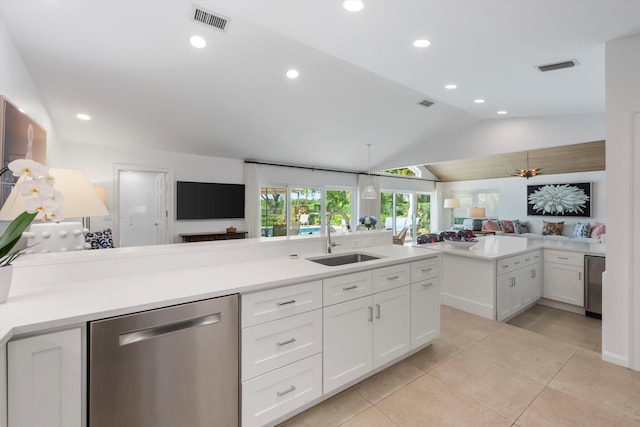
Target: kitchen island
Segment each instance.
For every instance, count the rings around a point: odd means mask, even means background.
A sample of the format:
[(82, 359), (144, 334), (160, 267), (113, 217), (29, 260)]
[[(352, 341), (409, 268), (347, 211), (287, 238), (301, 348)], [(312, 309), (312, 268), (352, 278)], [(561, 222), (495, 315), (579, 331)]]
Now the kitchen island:
[[(10, 415), (0, 417), (0, 427), (23, 425), (13, 419), (11, 415), (22, 410), (24, 417), (47, 417), (52, 404), (71, 421), (61, 421), (65, 427), (86, 425), (86, 329), (88, 322), (133, 313), (238, 293), (241, 298), (305, 286), (331, 293), (334, 282), (357, 276), (355, 282), (341, 287), (359, 294), (337, 296), (335, 303), (310, 305), (299, 320), (354, 305), (356, 301), (371, 301), (369, 329), (380, 323), (371, 337), (371, 347), (382, 344), (377, 362), (371, 357), (370, 366), (351, 377), (341, 375), (348, 369), (340, 358), (333, 360), (335, 384), (331, 390), (323, 392), (322, 381), (314, 383), (315, 392), (296, 402), (294, 389), (276, 390), (276, 396), (283, 402), (292, 402), (265, 418), (243, 421), (243, 425), (271, 425), (317, 403), (428, 345), (439, 333), (439, 283), (435, 275), (440, 268), (438, 251), (392, 245), (390, 232), (365, 232), (335, 237), (334, 254), (357, 252), (368, 254), (377, 258), (369, 261), (338, 266), (326, 266), (306, 259), (323, 255), (326, 241), (322, 238), (253, 239), (211, 243), (205, 242), (142, 248), (125, 248), (102, 251), (42, 254), (26, 257), (15, 263), (14, 282), (8, 301), (0, 306), (0, 364), (10, 369), (0, 369), (0, 413)], [(61, 339), (60, 352), (66, 358), (60, 368), (68, 371), (47, 372), (41, 379), (32, 371), (30, 381), (49, 383), (57, 375), (65, 380), (64, 388), (50, 388), (61, 395), (45, 397), (49, 400), (41, 405), (23, 404), (20, 399), (31, 401), (32, 396), (16, 395), (11, 385), (28, 380), (12, 380), (13, 357), (7, 351), (13, 344), (35, 341), (42, 337)], [(386, 307), (408, 315), (413, 301), (431, 301), (429, 319), (437, 319), (438, 325), (431, 325), (419, 334), (412, 334), (412, 322), (424, 322), (424, 316), (406, 317), (400, 325), (377, 322), (385, 317)], [(274, 364), (243, 380), (248, 390), (282, 368)], [(316, 369), (322, 368), (323, 351), (315, 350), (312, 355), (304, 354), (292, 365), (308, 363)], [(252, 333), (263, 325), (276, 326), (278, 318), (255, 325), (241, 325), (243, 332)], [(295, 318), (294, 304), (288, 304), (279, 312), (287, 321)], [(414, 312), (422, 315), (422, 307), (415, 306)], [(399, 344), (396, 338), (401, 335), (407, 339)], [(349, 340), (348, 334), (338, 338)]]

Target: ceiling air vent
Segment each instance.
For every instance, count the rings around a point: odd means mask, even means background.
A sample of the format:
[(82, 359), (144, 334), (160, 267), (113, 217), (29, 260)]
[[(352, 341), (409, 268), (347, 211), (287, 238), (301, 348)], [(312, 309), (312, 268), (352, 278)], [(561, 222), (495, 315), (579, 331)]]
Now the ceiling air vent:
[(228, 18), (222, 16), (203, 9), (194, 5), (193, 14), (193, 20), (214, 28), (224, 32), (226, 28), (229, 21)]
[(435, 104), (435, 101), (433, 101), (427, 98), (425, 98), (419, 102), (417, 103), (425, 107), (430, 107)]
[(557, 63), (537, 66), (536, 67), (539, 71), (544, 72), (551, 71), (568, 68), (574, 67), (580, 64), (579, 63), (578, 61), (574, 59), (574, 60), (565, 61)]

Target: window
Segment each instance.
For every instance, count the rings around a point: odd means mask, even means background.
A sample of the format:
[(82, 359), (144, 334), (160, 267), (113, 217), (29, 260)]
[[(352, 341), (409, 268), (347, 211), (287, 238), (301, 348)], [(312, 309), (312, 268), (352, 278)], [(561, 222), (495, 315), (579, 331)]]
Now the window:
[(399, 233), (404, 227), (408, 227), (407, 239), (411, 241), (415, 240), (416, 236), (422, 234), (430, 232), (431, 216), (431, 194), (427, 193), (383, 191), (381, 193), (381, 219), (380, 217), (381, 228), (392, 230), (394, 234)]
[[(300, 235), (320, 235), (325, 221), (326, 213), (338, 209), (346, 213), (348, 218), (347, 222), (351, 227), (352, 209), (352, 195), (355, 191), (350, 188), (327, 188), (327, 189), (298, 186), (276, 187), (261, 187), (261, 235), (264, 237)], [(343, 231), (343, 225), (346, 232), (346, 224), (341, 215), (335, 215), (332, 219), (333, 229), (337, 232)]]
[(462, 224), (465, 218), (468, 218), (468, 212), (471, 207), (481, 207), (485, 208), (485, 213), (487, 218), (499, 218), (499, 190), (484, 190), (479, 192), (466, 191), (454, 192), (452, 197), (460, 199), (460, 208), (454, 209), (455, 224)]

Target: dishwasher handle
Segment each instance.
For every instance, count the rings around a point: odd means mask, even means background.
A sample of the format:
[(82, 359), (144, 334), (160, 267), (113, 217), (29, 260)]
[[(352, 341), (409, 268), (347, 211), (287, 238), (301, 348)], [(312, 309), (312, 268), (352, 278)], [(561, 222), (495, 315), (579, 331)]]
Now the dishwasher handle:
[(188, 329), (219, 323), (221, 320), (221, 313), (219, 312), (213, 314), (186, 320), (140, 330), (119, 335), (119, 345), (123, 346), (155, 338)]

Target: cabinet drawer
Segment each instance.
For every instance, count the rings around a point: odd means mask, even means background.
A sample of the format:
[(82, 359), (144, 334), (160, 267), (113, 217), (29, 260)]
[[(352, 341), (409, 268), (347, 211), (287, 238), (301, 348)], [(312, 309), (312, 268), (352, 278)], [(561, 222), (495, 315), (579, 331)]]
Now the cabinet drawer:
[(522, 265), (523, 267), (531, 265), (542, 261), (542, 255), (541, 250), (537, 250), (521, 255), (522, 259)]
[(322, 281), (315, 281), (291, 286), (287, 286), (244, 295), (241, 296), (241, 326), (245, 327), (290, 316), (317, 309), (322, 307)]
[(544, 254), (544, 258), (545, 262), (550, 262), (569, 265), (580, 266), (584, 266), (584, 253), (578, 252), (574, 252), (553, 250), (549, 250), (545, 249)]
[(410, 284), (411, 276), (411, 265), (407, 263), (377, 269), (373, 270), (373, 293), (378, 292)]
[(440, 257), (433, 257), (425, 260), (413, 262), (411, 264), (411, 284), (422, 280), (440, 276)]
[(372, 276), (371, 271), (363, 272), (339, 276), (323, 280), (323, 290), (324, 306), (328, 306), (334, 304), (350, 300), (372, 294)]
[(242, 329), (242, 357), (241, 372), (242, 380), (246, 380), (265, 373), (322, 351), (322, 310), (318, 309), (310, 312)]
[(322, 394), (322, 360), (321, 353), (310, 357), (242, 383), (242, 412), (241, 426), (246, 427), (263, 426), (313, 400), (319, 398)]
[(496, 274), (499, 275), (510, 272), (514, 271), (522, 267), (522, 257), (519, 255), (511, 257), (502, 259), (497, 261), (497, 270)]

